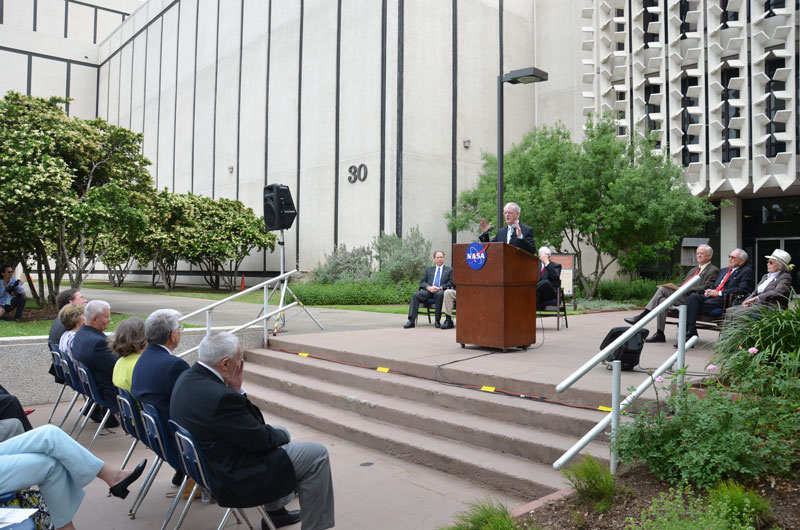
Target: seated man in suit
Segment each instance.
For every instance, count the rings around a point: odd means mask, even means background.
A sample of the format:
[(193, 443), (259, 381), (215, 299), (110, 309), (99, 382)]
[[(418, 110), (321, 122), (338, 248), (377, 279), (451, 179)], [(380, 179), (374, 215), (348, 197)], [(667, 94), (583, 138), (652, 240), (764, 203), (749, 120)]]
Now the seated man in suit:
[[(169, 426), (170, 412), (170, 401), (175, 383), (182, 372), (189, 369), (188, 363), (181, 358), (171, 354), (180, 343), (183, 328), (179, 323), (180, 313), (172, 309), (161, 309), (155, 311), (146, 319), (144, 328), (147, 345), (134, 366), (131, 381), (131, 393), (137, 401), (153, 405), (158, 410), (159, 415), (167, 430), (168, 439), (174, 443), (174, 434)], [(177, 470), (171, 481), (175, 485), (179, 485), (183, 479), (183, 473)]]
[[(238, 338), (231, 333), (221, 332), (204, 337), (199, 347), (197, 364), (180, 375), (175, 385), (170, 404), (170, 417), (191, 433), (204, 452), (211, 469), (211, 483), (221, 506), (248, 507), (263, 504), (277, 527), (292, 524), (300, 520), (302, 530), (322, 530), (334, 527), (334, 510), (333, 489), (328, 452), (321, 444), (310, 442), (291, 442), (287, 429), (266, 425), (259, 409), (249, 401), (242, 387), (244, 359)], [(294, 496), (295, 490), (299, 497), (301, 513), (286, 511), (284, 507)]]
[[(703, 244), (697, 247), (696, 254), (698, 265), (690, 270), (681, 285), (698, 275), (700, 276), (699, 283), (695, 284), (694, 288), (685, 295), (675, 300), (672, 305), (677, 306), (685, 304), (687, 295), (704, 292), (708, 289), (712, 288), (719, 271), (717, 267), (710, 263), (714, 251), (709, 245)], [(628, 324), (634, 325), (656, 307), (673, 294), (676, 290), (667, 285), (661, 285), (641, 313), (635, 317), (624, 318)], [(665, 342), (664, 332), (666, 323), (667, 311), (657, 314), (657, 329), (655, 333), (644, 341), (650, 343), (661, 343)]]
[(748, 295), (742, 304), (728, 308), (725, 315), (726, 322), (731, 321), (738, 316), (755, 313), (768, 306), (779, 305), (785, 308), (788, 303), (789, 292), (791, 288), (792, 280), (790, 271), (793, 267), (790, 254), (782, 249), (775, 249), (770, 256), (764, 256), (768, 259), (767, 266), (767, 273), (762, 278), (755, 290)]
[(737, 248), (732, 251), (728, 257), (728, 267), (721, 269), (713, 287), (702, 292), (690, 295), (687, 299), (687, 323), (686, 340), (697, 335), (696, 322), (700, 314), (715, 316), (721, 314), (725, 296), (745, 295), (754, 289), (754, 274), (751, 268), (744, 266), (748, 257), (744, 250)]
[(551, 260), (551, 251), (549, 247), (543, 246), (538, 250), (538, 256), (540, 264), (539, 277), (536, 289), (536, 296), (537, 308), (540, 309), (549, 305), (555, 305), (557, 300), (558, 291), (561, 286), (561, 281), (560, 277), (562, 265)]
[(419, 286), (419, 290), (413, 295), (409, 307), (408, 320), (404, 327), (406, 329), (415, 327), (419, 306), (430, 298), (434, 298), (435, 302), (435, 328), (441, 328), (440, 322), (444, 292), (448, 289), (453, 288), (453, 268), (444, 264), (445, 256), (443, 251), (437, 250), (434, 254), (434, 265), (427, 267)]
[[(84, 310), (84, 325), (77, 331), (73, 340), (72, 351), (72, 356), (75, 361), (85, 364), (92, 372), (99, 390), (112, 412), (116, 414), (118, 410), (116, 398), (117, 392), (112, 380), (114, 366), (119, 358), (111, 352), (105, 332), (109, 327), (111, 319), (110, 314), (110, 306), (107, 302), (100, 300), (94, 300), (87, 303)], [(101, 407), (96, 407), (91, 419), (99, 422), (105, 411), (98, 412)], [(105, 427), (115, 427), (119, 425), (115, 416), (110, 416)]]
[[(504, 208), (504, 215), (507, 226), (497, 231), (496, 236), (490, 241), (495, 242), (503, 242), (527, 251), (533, 255), (536, 251), (536, 247), (534, 235), (532, 228), (518, 222), (521, 213), (521, 209), (518, 204), (509, 201)], [(488, 232), (493, 229), (484, 217), (480, 222), (480, 228), (482, 232), (478, 239), (483, 242), (489, 242)]]

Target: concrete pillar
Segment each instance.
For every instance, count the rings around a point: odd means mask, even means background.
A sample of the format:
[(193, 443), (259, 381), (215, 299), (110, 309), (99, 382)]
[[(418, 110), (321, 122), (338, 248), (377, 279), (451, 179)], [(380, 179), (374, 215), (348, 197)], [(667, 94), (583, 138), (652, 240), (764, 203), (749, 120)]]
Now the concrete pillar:
[[(728, 204), (721, 207), (720, 224), (720, 256), (725, 256), (733, 249), (741, 246), (742, 242), (742, 200), (738, 198), (734, 198), (724, 201)], [(726, 264), (725, 259), (721, 257), (721, 263)]]

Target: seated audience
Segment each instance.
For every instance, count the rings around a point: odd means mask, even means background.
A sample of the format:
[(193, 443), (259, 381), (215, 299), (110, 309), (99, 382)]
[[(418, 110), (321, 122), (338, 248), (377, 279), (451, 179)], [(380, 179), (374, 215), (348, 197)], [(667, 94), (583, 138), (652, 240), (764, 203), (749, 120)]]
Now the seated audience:
[(53, 524), (59, 529), (75, 529), (72, 521), (85, 494), (82, 488), (98, 477), (109, 485), (109, 494), (124, 499), (128, 493), (128, 486), (141, 476), (145, 466), (146, 460), (130, 471), (120, 470), (105, 464), (59, 428), (51, 425), (45, 425), (0, 443), (0, 492), (21, 490), (37, 484), (49, 509)]
[(405, 329), (414, 328), (417, 318), (419, 305), (424, 303), (430, 298), (434, 298), (435, 306), (435, 327), (440, 328), (440, 323), (443, 300), (443, 296), (446, 290), (453, 288), (453, 268), (444, 264), (445, 257), (444, 252), (439, 250), (434, 253), (434, 265), (427, 267), (419, 285), (419, 289), (412, 297), (409, 307), (408, 320), (404, 326)]
[(788, 296), (791, 288), (792, 280), (790, 272), (794, 266), (790, 264), (791, 260), (789, 253), (781, 249), (775, 249), (771, 255), (767, 256), (767, 273), (761, 279), (755, 290), (748, 295), (741, 305), (733, 306), (728, 308), (725, 315), (726, 322), (732, 321), (733, 319), (742, 315), (753, 314), (768, 306), (777, 305), (784, 307), (788, 306)]
[(146, 346), (144, 321), (138, 317), (132, 317), (122, 321), (116, 328), (109, 342), (112, 352), (120, 357), (113, 368), (112, 381), (115, 386), (130, 392), (133, 371), (136, 364)]
[(64, 331), (58, 343), (58, 349), (62, 356), (66, 355), (72, 360), (72, 348), (74, 337), (77, 331), (84, 323), (84, 306), (70, 303), (64, 306), (59, 312), (58, 318), (62, 324)]
[(540, 309), (549, 305), (555, 305), (557, 302), (558, 291), (561, 286), (561, 281), (560, 277), (562, 265), (551, 260), (551, 251), (549, 247), (543, 246), (538, 250), (538, 256), (540, 264), (539, 269), (539, 278), (536, 289), (536, 296), (537, 308)]
[[(197, 363), (189, 370), (183, 372), (176, 382), (170, 406), (171, 418), (192, 434), (203, 450), (210, 466), (214, 491), (221, 506), (246, 507), (263, 504), (277, 527), (292, 524), (300, 520), (302, 530), (321, 530), (334, 527), (334, 508), (333, 489), (328, 452), (323, 445), (311, 442), (291, 442), (287, 429), (266, 424), (259, 409), (249, 401), (242, 388), (244, 362), (240, 342), (234, 334), (222, 332), (206, 336), (200, 344)], [(301, 513), (287, 511), (284, 507), (295, 495), (295, 490), (299, 497)]]
[[(59, 312), (68, 304), (75, 304), (82, 307), (88, 302), (79, 290), (75, 289), (68, 289), (59, 293), (56, 298), (56, 306)], [(51, 325), (48, 341), (51, 347), (56, 346), (60, 343), (60, 339), (65, 330), (64, 326), (59, 317), (57, 316)]]

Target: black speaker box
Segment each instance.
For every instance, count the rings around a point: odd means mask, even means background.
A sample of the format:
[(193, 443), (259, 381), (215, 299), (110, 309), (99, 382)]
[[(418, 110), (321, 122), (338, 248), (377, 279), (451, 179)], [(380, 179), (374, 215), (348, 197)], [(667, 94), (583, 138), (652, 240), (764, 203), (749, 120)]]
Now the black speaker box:
[(291, 227), (297, 214), (293, 201), (289, 187), (281, 184), (269, 184), (264, 187), (264, 217), (266, 228), (271, 231), (287, 229)]

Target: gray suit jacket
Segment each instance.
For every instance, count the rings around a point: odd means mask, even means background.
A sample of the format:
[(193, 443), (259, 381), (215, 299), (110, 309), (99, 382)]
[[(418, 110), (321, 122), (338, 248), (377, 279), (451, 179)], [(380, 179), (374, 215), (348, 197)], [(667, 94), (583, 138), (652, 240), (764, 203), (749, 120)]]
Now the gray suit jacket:
[[(710, 289), (714, 287), (716, 279), (719, 273), (719, 268), (710, 263), (706, 267), (700, 274), (700, 280), (693, 290), (688, 293), (703, 293), (706, 289)], [(685, 279), (687, 279), (694, 275), (698, 267), (695, 267), (690, 270)]]
[[(792, 282), (791, 274), (786, 271), (781, 271), (772, 282), (769, 283), (763, 292), (759, 294), (756, 289), (744, 299), (748, 299), (756, 296), (761, 304), (777, 303), (784, 307), (788, 301), (788, 295)], [(765, 274), (758, 283), (756, 287), (769, 275)]]

